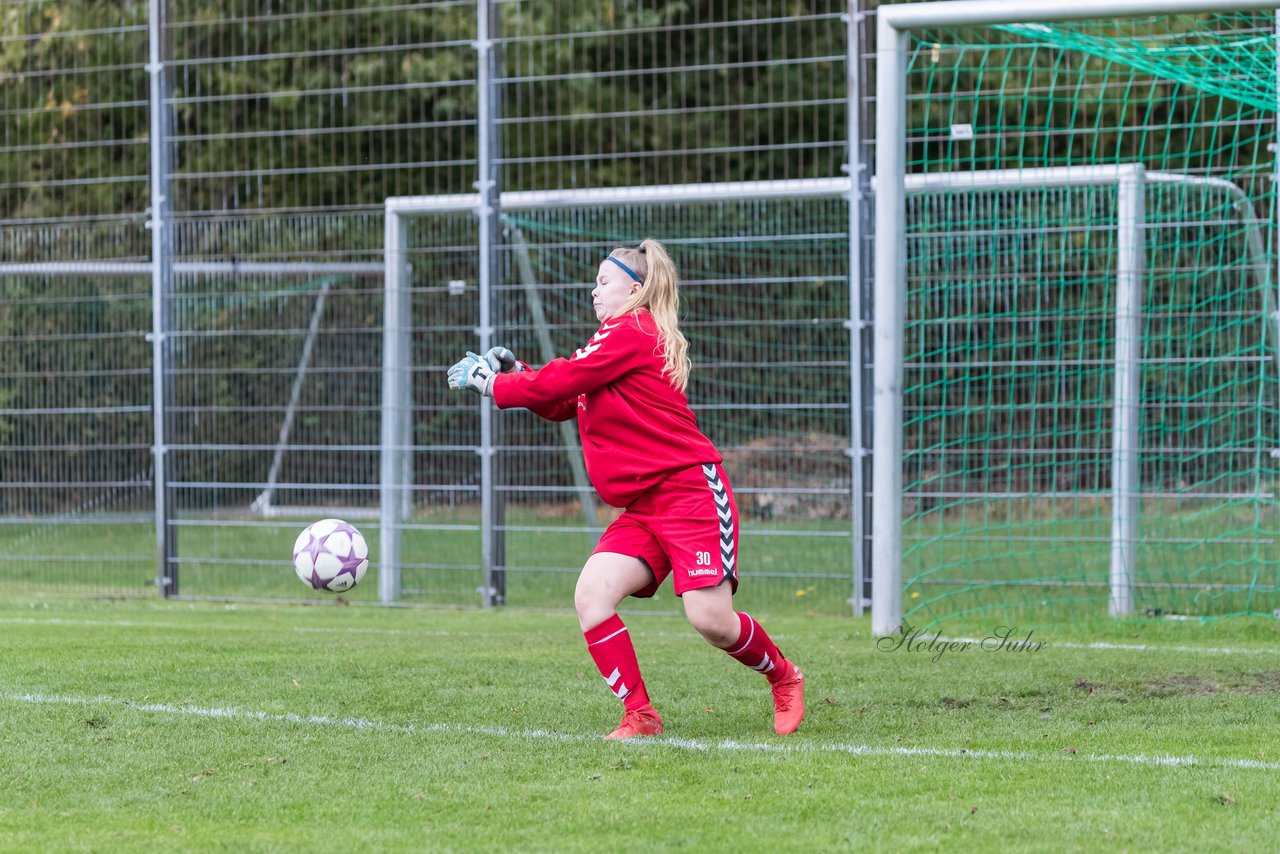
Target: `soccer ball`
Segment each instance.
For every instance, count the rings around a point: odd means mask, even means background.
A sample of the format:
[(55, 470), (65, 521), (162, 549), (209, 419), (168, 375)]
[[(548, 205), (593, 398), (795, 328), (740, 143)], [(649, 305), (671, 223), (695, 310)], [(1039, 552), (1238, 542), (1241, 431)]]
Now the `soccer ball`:
[(301, 580), (316, 590), (336, 593), (351, 590), (364, 576), (368, 567), (368, 545), (362, 534), (351, 524), (337, 519), (324, 519), (309, 525), (296, 539), (293, 550), (293, 562), (296, 573)]

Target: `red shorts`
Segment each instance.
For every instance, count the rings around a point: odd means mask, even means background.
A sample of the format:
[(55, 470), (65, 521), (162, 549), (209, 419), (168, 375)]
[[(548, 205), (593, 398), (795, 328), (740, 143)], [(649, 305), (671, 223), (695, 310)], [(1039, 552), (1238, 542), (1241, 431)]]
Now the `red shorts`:
[(720, 465), (705, 464), (676, 472), (640, 496), (605, 531), (593, 553), (608, 552), (637, 557), (647, 565), (654, 578), (654, 582), (632, 595), (643, 598), (652, 597), (666, 577), (672, 574), (674, 591), (677, 597), (690, 590), (717, 586), (727, 580), (736, 593), (738, 581), (736, 573), (738, 534), (738, 511), (728, 479)]

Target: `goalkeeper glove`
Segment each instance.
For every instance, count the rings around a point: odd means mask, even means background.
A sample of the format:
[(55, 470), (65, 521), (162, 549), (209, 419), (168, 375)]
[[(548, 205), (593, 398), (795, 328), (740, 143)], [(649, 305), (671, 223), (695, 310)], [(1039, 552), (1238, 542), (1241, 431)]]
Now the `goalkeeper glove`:
[(488, 350), (484, 357), (490, 368), (496, 372), (507, 373), (521, 372), (523, 367), (516, 359), (513, 352), (508, 348), (497, 346)]
[(496, 375), (484, 358), (468, 350), (465, 357), (450, 368), (448, 372), (448, 386), (454, 390), (469, 389), (483, 396), (491, 396), (494, 379)]

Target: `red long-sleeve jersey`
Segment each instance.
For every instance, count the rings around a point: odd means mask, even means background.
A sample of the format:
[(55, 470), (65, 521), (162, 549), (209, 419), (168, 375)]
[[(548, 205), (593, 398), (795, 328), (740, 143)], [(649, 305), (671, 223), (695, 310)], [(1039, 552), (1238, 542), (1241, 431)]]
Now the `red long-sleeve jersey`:
[(588, 474), (601, 499), (611, 506), (624, 507), (674, 471), (706, 463), (721, 463), (722, 457), (710, 440), (700, 432), (684, 393), (674, 389), (664, 373), (664, 349), (657, 327), (647, 310), (604, 321), (592, 338), (569, 358), (557, 358), (540, 369), (496, 375), (492, 396), (499, 409), (523, 407), (548, 420), (561, 421), (577, 416)]

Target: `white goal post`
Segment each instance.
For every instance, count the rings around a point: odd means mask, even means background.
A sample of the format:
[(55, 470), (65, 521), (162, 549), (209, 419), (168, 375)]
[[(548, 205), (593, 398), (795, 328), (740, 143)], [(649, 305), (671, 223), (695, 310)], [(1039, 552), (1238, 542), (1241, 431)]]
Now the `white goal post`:
[[(1219, 0), (1079, 0), (1016, 4), (995, 0), (943, 2), (880, 6), (877, 12), (876, 161), (874, 290), (875, 294), (872, 488), (876, 510), (872, 523), (872, 634), (890, 634), (902, 621), (902, 523), (903, 437), (902, 433), (903, 335), (907, 293), (906, 196), (926, 185), (951, 191), (1016, 186), (1031, 189), (1044, 187), (1046, 181), (1077, 185), (1113, 183), (1118, 186), (1117, 224), (1118, 234), (1114, 424), (1112, 454), (1113, 500), (1110, 610), (1115, 616), (1133, 613), (1132, 551), (1135, 540), (1133, 504), (1137, 499), (1138, 411), (1143, 255), (1143, 182), (1199, 183), (1218, 187), (1247, 202), (1243, 192), (1227, 181), (1145, 171), (1139, 164), (916, 175), (906, 174), (907, 66), (910, 32), (929, 27), (990, 25), (1122, 18), (1150, 14), (1265, 11), (1276, 8), (1277, 3)], [(1248, 236), (1251, 268), (1268, 283), (1271, 278), (1262, 237), (1254, 226)]]

